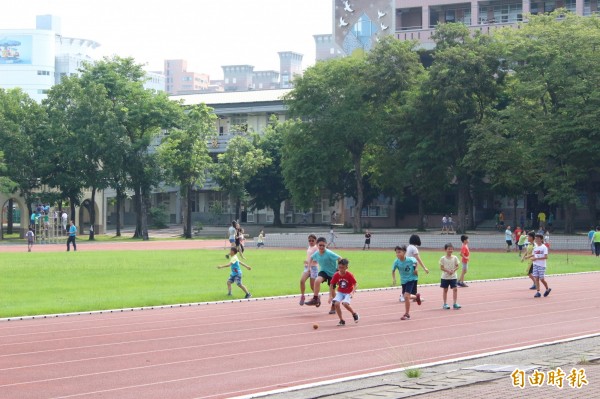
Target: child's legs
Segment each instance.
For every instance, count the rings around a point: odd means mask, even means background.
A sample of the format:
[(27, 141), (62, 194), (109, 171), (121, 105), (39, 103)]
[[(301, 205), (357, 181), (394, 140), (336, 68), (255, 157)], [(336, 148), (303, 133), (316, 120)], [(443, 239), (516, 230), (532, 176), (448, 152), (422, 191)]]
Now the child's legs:
[(454, 287), (453, 290), (453, 303), (456, 304), (457, 302), (457, 293), (458, 291), (456, 287)]
[(534, 274), (533, 276), (533, 280), (537, 291), (538, 289), (538, 292), (540, 288), (540, 284), (539, 277), (536, 277)]
[(444, 288), (443, 289), (443, 303), (446, 304), (447, 304), (447, 299), (448, 287)]
[(249, 292), (245, 286), (240, 282), (241, 283), (237, 283), (238, 287), (242, 289), (245, 294), (249, 294)]
[(232, 282), (228, 280), (227, 283), (228, 289), (228, 293), (231, 294), (232, 290)]
[(463, 261), (462, 266), (462, 270), (461, 275), (458, 281), (462, 283), (463, 281), (464, 283), (464, 278), (468, 271), (468, 263), (464, 263)]
[[(308, 279), (310, 274), (308, 270), (307, 272), (306, 270), (302, 273), (300, 281), (300, 286), (301, 294), (304, 295), (305, 293), (306, 280)], [(311, 283), (311, 287), (312, 289), (312, 285)]]
[(333, 301), (333, 305), (335, 308), (336, 313), (341, 321), (343, 318), (340, 303), (339, 301)]
[(345, 308), (352, 314), (354, 314), (355, 313), (350, 304), (351, 303), (345, 302), (342, 303)]
[(549, 287), (545, 279), (546, 278), (540, 278), (540, 281), (544, 286), (547, 291)]
[(313, 287), (314, 296), (318, 296), (318, 295), (320, 291), (320, 286), (323, 282), (325, 280), (322, 276), (318, 276), (315, 280)]

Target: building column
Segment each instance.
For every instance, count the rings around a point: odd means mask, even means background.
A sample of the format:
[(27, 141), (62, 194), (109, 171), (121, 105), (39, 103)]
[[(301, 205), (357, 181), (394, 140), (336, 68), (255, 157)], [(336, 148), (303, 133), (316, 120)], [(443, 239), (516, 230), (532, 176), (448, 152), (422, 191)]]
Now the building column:
[(471, 0), (471, 24), (469, 25), (479, 25), (479, 20), (478, 22), (479, 16), (479, 11), (478, 0)]
[(429, 6), (423, 6), (422, 9), (422, 29), (429, 29)]
[(530, 0), (523, 0), (522, 3), (522, 13), (523, 15), (528, 14), (531, 12), (530, 9)]
[(576, 14), (580, 16), (583, 16), (584, 12), (584, 0), (576, 0)]

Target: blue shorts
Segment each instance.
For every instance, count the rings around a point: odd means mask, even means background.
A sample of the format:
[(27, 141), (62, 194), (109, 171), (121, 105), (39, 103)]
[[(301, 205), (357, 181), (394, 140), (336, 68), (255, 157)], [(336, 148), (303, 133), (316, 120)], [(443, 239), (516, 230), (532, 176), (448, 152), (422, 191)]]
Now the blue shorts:
[(240, 275), (230, 275), (230, 276), (228, 280), (229, 283), (234, 283), (238, 285), (241, 285), (242, 283), (242, 276)]
[(453, 289), (457, 288), (457, 279), (441, 279), (440, 287), (445, 289), (449, 287)]
[(402, 284), (402, 294), (409, 293), (413, 295), (417, 295), (417, 285), (418, 281), (417, 280), (413, 280)]
[(232, 245), (233, 244), (235, 243), (235, 239), (234, 238), (230, 238), (229, 241)]

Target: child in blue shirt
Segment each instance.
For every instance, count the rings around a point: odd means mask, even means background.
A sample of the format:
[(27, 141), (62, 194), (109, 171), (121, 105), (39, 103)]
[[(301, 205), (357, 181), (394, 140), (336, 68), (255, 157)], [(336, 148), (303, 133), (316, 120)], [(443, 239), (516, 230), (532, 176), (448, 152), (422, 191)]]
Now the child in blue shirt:
[(410, 320), (410, 300), (411, 294), (415, 295), (417, 304), (421, 304), (420, 294), (417, 293), (417, 282), (418, 278), (417, 261), (414, 257), (406, 257), (407, 246), (403, 245), (404, 246), (396, 246), (395, 250), (397, 258), (393, 263), (392, 272), (392, 276), (394, 283), (396, 282), (395, 273), (397, 269), (400, 276), (402, 287), (402, 294), (404, 295), (405, 313), (401, 318), (401, 320)]
[(245, 300), (252, 296), (249, 292), (247, 288), (242, 284), (242, 273), (240, 265), (244, 266), (247, 270), (251, 270), (251, 267), (247, 265), (240, 261), (237, 256), (238, 250), (234, 246), (230, 250), (229, 259), (229, 263), (224, 265), (217, 266), (217, 270), (223, 268), (230, 266), (231, 268), (231, 273), (229, 279), (227, 280), (228, 292), (228, 296), (232, 296), (232, 283), (236, 283), (245, 293)]

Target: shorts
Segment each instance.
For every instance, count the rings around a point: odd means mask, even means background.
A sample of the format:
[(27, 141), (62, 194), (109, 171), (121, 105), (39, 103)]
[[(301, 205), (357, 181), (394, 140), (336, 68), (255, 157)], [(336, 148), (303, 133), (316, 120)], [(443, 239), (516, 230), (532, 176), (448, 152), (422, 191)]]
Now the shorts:
[(236, 243), (235, 242), (235, 239), (231, 238), (229, 238), (229, 242), (232, 244)]
[(534, 264), (533, 267), (533, 274), (532, 272), (533, 277), (537, 277), (541, 279), (544, 279), (545, 275), (545, 272), (546, 268)]
[(333, 276), (329, 276), (326, 272), (322, 271), (318, 272), (318, 277), (324, 278), (322, 279), (327, 282), (328, 285), (330, 285), (332, 277)]
[(518, 243), (518, 248), (520, 252), (523, 248), (523, 245), (519, 245)]
[(351, 294), (337, 292), (337, 293), (334, 299), (333, 300), (334, 302), (345, 303), (350, 304), (351, 300)]
[(230, 275), (230, 276), (228, 280), (229, 283), (234, 283), (238, 285), (241, 285), (242, 283), (242, 276), (240, 275)]
[(264, 243), (260, 242), (258, 242), (257, 245), (258, 248), (262, 247), (263, 245), (264, 247)]
[(366, 245), (370, 245), (371, 240), (370, 239), (366, 239), (365, 242)]
[(402, 284), (402, 294), (409, 293), (413, 295), (417, 295), (417, 285), (418, 281), (417, 280), (413, 280)]
[(441, 279), (440, 287), (445, 289), (449, 287), (453, 289), (457, 288), (457, 279)]
[(319, 274), (318, 270), (318, 266), (309, 266), (305, 265), (304, 268), (304, 272), (302, 273), (309, 273), (310, 271), (310, 277), (311, 279), (315, 279), (317, 278)]
[(468, 272), (468, 262), (462, 262), (462, 270), (466, 272), (467, 270)]
[(512, 240), (506, 240), (506, 242), (508, 246), (512, 246)]

